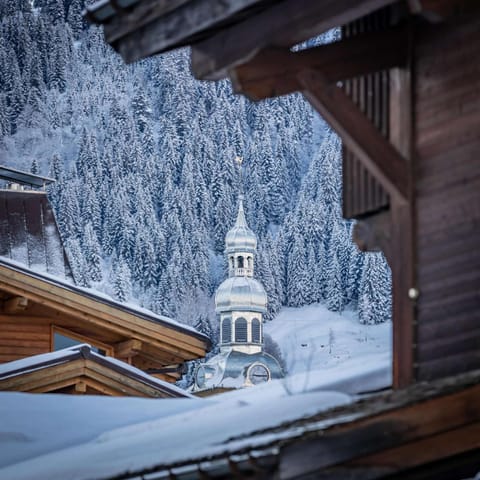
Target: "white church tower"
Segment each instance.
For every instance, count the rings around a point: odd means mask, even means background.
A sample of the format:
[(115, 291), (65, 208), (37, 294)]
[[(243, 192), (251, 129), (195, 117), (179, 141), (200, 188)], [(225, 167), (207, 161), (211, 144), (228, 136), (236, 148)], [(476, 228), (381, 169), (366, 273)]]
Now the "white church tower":
[(257, 238), (253, 231), (248, 227), (245, 216), (243, 203), (244, 197), (239, 195), (238, 212), (235, 224), (228, 232), (225, 239), (225, 253), (228, 263), (228, 278), (218, 287), (215, 297), (215, 305), (220, 325), (220, 353), (198, 367), (195, 376), (194, 392), (211, 393), (250, 386), (283, 377), (283, 373), (277, 360), (263, 350), (263, 322), (267, 309), (267, 295), (261, 283), (254, 278), (255, 255), (257, 244)]
[(240, 195), (237, 219), (235, 225), (227, 232), (225, 253), (227, 257), (229, 269), (229, 277), (219, 286), (215, 297), (216, 311), (220, 318), (221, 341), (220, 345), (222, 350), (230, 348), (234, 350), (250, 354), (261, 352), (263, 341), (263, 317), (266, 313), (267, 301), (267, 296), (261, 283), (254, 279), (254, 265), (257, 242), (256, 236), (248, 226), (246, 222), (243, 205), (243, 196)]

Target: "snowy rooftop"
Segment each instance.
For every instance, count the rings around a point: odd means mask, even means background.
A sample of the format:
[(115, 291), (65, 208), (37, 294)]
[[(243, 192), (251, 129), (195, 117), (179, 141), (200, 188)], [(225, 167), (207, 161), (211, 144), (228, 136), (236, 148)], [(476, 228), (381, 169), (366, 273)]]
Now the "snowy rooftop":
[(86, 344), (80, 344), (71, 347), (56, 351), (32, 356), (0, 365), (0, 381), (5, 379), (62, 364), (81, 358), (87, 359), (102, 364), (110, 369), (119, 373), (128, 378), (132, 378), (163, 392), (176, 397), (194, 397), (184, 390), (169, 383), (156, 378), (148, 374), (137, 368), (117, 359), (99, 354), (94, 351), (90, 345)]
[(73, 283), (73, 281), (67, 278), (61, 278), (41, 270), (29, 268), (23, 263), (0, 256), (0, 265), (12, 270), (61, 288), (68, 291), (80, 294), (99, 303), (104, 304), (143, 319), (149, 321), (164, 325), (179, 331), (191, 334), (200, 339), (210, 344), (209, 338), (199, 332), (194, 328), (164, 316), (158, 315), (133, 303), (122, 303), (115, 300), (106, 294), (90, 288), (79, 287)]

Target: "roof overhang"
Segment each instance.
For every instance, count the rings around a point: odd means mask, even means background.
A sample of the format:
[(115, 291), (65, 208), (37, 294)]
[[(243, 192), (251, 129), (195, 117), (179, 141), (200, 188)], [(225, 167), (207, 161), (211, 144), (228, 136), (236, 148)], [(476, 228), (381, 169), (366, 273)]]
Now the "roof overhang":
[(0, 391), (17, 391), (29, 393), (63, 393), (86, 394), (101, 394), (113, 396), (136, 396), (153, 398), (192, 397), (190, 394), (166, 382), (145, 373), (138, 369), (118, 360), (98, 354), (88, 345), (84, 344), (58, 351), (34, 356), (26, 359), (10, 362), (0, 366)]
[[(80, 332), (87, 333), (91, 332), (91, 336), (103, 338), (102, 342), (110, 345), (115, 351), (115, 357), (120, 358), (124, 355), (135, 356), (135, 362), (143, 360), (152, 362), (153, 367), (167, 367), (180, 364), (186, 361), (203, 357), (211, 345), (208, 337), (185, 325), (180, 324), (170, 319), (124, 305), (105, 296), (75, 286), (51, 276), (39, 274), (16, 264), (12, 264), (4, 259), (0, 259), (0, 290), (2, 294), (4, 307), (0, 312), (0, 320), (7, 321), (12, 318), (5, 314), (5, 303), (9, 297), (23, 299), (32, 304), (32, 312), (36, 315), (35, 322), (42, 322)], [(30, 321), (25, 310), (8, 312), (14, 316), (16, 322)], [(141, 368), (146, 369), (139, 364), (134, 363)]]

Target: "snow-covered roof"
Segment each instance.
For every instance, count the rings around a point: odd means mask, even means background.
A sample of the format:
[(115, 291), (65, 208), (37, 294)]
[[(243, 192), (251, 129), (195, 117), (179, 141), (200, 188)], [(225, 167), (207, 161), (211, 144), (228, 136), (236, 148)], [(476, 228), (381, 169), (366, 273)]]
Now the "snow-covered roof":
[[(0, 451), (0, 477), (11, 480), (30, 479), (34, 471), (37, 478), (81, 480), (109, 478), (162, 465), (172, 465), (236, 451), (243, 445), (250, 448), (261, 447), (274, 437), (259, 438), (253, 442), (248, 436), (254, 432), (274, 427), (284, 423), (314, 415), (333, 407), (350, 403), (352, 397), (338, 392), (321, 392), (292, 395), (285, 394), (273, 401), (265, 390), (262, 395), (244, 399), (224, 395), (211, 400), (175, 399), (150, 400), (156, 404), (144, 403), (139, 411), (137, 400), (123, 399), (107, 402), (103, 399), (97, 403), (89, 397), (84, 404), (65, 396), (42, 396), (42, 402), (36, 402), (33, 396), (17, 394), (0, 393), (0, 415), (7, 420), (0, 425), (1, 433), (10, 435), (13, 440), (9, 445), (9, 449)], [(93, 413), (89, 429), (85, 425), (85, 409)], [(120, 410), (124, 416), (122, 422), (111, 413)], [(34, 416), (43, 418), (39, 423), (24, 421)], [(63, 437), (65, 449), (60, 447), (58, 436)], [(29, 443), (21, 442), (21, 438), (29, 438)], [(75, 416), (69, 415), (73, 411), (77, 412)], [(107, 412), (108, 422), (103, 418)]]
[[(14, 443), (9, 445), (10, 451), (0, 452), (0, 465), (6, 465), (0, 472), (0, 476), (12, 480), (28, 479), (34, 471), (39, 478), (80, 480), (108, 478), (125, 473), (184, 463), (204, 462), (208, 459), (246, 450), (268, 455), (271, 441), (302, 434), (306, 427), (296, 427), (279, 432), (266, 432), (287, 423), (308, 418), (334, 407), (350, 404), (355, 398), (341, 391), (341, 382), (337, 391), (331, 391), (332, 377), (327, 377), (323, 384), (319, 378), (306, 389), (304, 379), (297, 375), (292, 379), (275, 380), (259, 386), (198, 400), (184, 399), (172, 400), (168, 399), (145, 401), (160, 404), (157, 410), (152, 403), (145, 403), (143, 409), (149, 416), (138, 410), (137, 400), (115, 398), (112, 404), (101, 399), (97, 405), (88, 397), (83, 405), (74, 399), (74, 408), (70, 397), (43, 395), (41, 403), (36, 403), (32, 397), (27, 395), (11, 397), (0, 393), (0, 418), (7, 409), (16, 413), (0, 426), (0, 435), (5, 431), (30, 438), (34, 444)], [(368, 390), (389, 385), (390, 378), (385, 375), (386, 366), (368, 364), (355, 385)], [(60, 418), (65, 415), (61, 436), (65, 436), (65, 449), (60, 449), (56, 438), (49, 438), (48, 433), (62, 424)], [(86, 410), (96, 411), (92, 424), (89, 428), (82, 423)], [(23, 421), (27, 417), (38, 416), (40, 411), (42, 419), (40, 423)], [(124, 413), (123, 419), (113, 418), (119, 409)], [(348, 385), (348, 374), (344, 373), (343, 386)], [(74, 418), (69, 415), (72, 407), (78, 412)], [(108, 409), (107, 421), (102, 417)], [(97, 416), (102, 420), (95, 425)], [(219, 467), (213, 461), (211, 467)], [(45, 421), (51, 416), (51, 423)], [(35, 441), (42, 444), (35, 447)], [(356, 369), (352, 375), (360, 373)]]
[(122, 303), (115, 300), (106, 294), (90, 288), (80, 287), (74, 284), (72, 280), (65, 278), (61, 278), (46, 272), (42, 272), (29, 268), (23, 263), (0, 256), (0, 267), (5, 267), (9, 269), (58, 287), (63, 290), (79, 294), (98, 303), (106, 305), (148, 321), (163, 325), (181, 332), (190, 334), (200, 339), (210, 345), (210, 341), (208, 337), (201, 333), (193, 327), (179, 322), (168, 317), (156, 314), (146, 309), (132, 303)]
[(81, 358), (90, 360), (100, 364), (115, 372), (119, 373), (124, 377), (133, 379), (151, 387), (165, 395), (173, 397), (193, 397), (184, 390), (169, 383), (156, 378), (148, 374), (137, 368), (117, 359), (99, 354), (95, 352), (89, 344), (80, 344), (71, 347), (56, 351), (32, 356), (6, 363), (0, 365), (0, 389), (2, 380), (49, 368), (58, 365), (70, 362)]
[[(5, 445), (0, 451), (0, 477), (15, 480), (38, 478), (80, 480), (117, 478), (143, 480), (166, 478), (191, 479), (204, 477), (204, 471), (215, 476), (221, 472), (228, 476), (231, 466), (251, 472), (254, 467), (277, 467), (286, 445), (295, 449), (295, 442), (318, 439), (340, 427), (355, 430), (358, 421), (370, 421), (381, 415), (392, 413), (397, 422), (401, 411), (412, 411), (411, 406), (454, 394), (463, 394), (464, 389), (470, 389), (470, 398), (474, 398), (480, 376), (480, 371), (433, 384), (413, 385), (408, 392), (387, 392), (359, 399), (340, 392), (326, 391), (295, 393), (285, 390), (279, 397), (277, 389), (254, 388), (202, 399), (153, 400), (88, 398), (45, 395), (40, 397), (30, 395), (0, 393), (0, 435)], [(387, 438), (388, 449), (395, 445), (395, 434), (385, 436), (387, 425), (380, 417), (377, 434)], [(347, 438), (342, 436), (343, 453), (349, 449)], [(366, 445), (374, 452), (376, 443), (372, 441)], [(333, 451), (326, 438), (325, 452)]]

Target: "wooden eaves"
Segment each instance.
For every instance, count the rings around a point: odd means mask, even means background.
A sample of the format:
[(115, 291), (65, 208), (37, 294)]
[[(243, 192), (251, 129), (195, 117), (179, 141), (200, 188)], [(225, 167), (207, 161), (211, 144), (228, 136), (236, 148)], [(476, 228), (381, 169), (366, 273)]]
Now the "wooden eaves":
[(8, 363), (0, 366), (0, 391), (13, 391), (29, 393), (62, 393), (119, 396), (134, 396), (150, 398), (166, 398), (191, 397), (188, 393), (163, 381), (149, 375), (120, 361), (96, 353), (91, 346), (84, 344), (63, 350), (29, 357), (27, 362), (21, 360)]
[[(5, 333), (0, 337), (0, 354), (7, 360), (8, 355), (11, 360), (52, 350), (53, 335), (56, 327), (72, 333), (72, 337), (110, 349), (114, 357), (122, 359), (143, 370), (155, 369), (156, 375), (172, 382), (180, 376), (184, 361), (203, 357), (210, 346), (208, 338), (192, 329), (165, 318), (134, 309), (52, 277), (48, 277), (0, 259), (0, 290), (2, 305), (0, 312), (0, 331)], [(26, 345), (25, 338), (31, 338)], [(8, 340), (10, 346), (3, 345)]]

